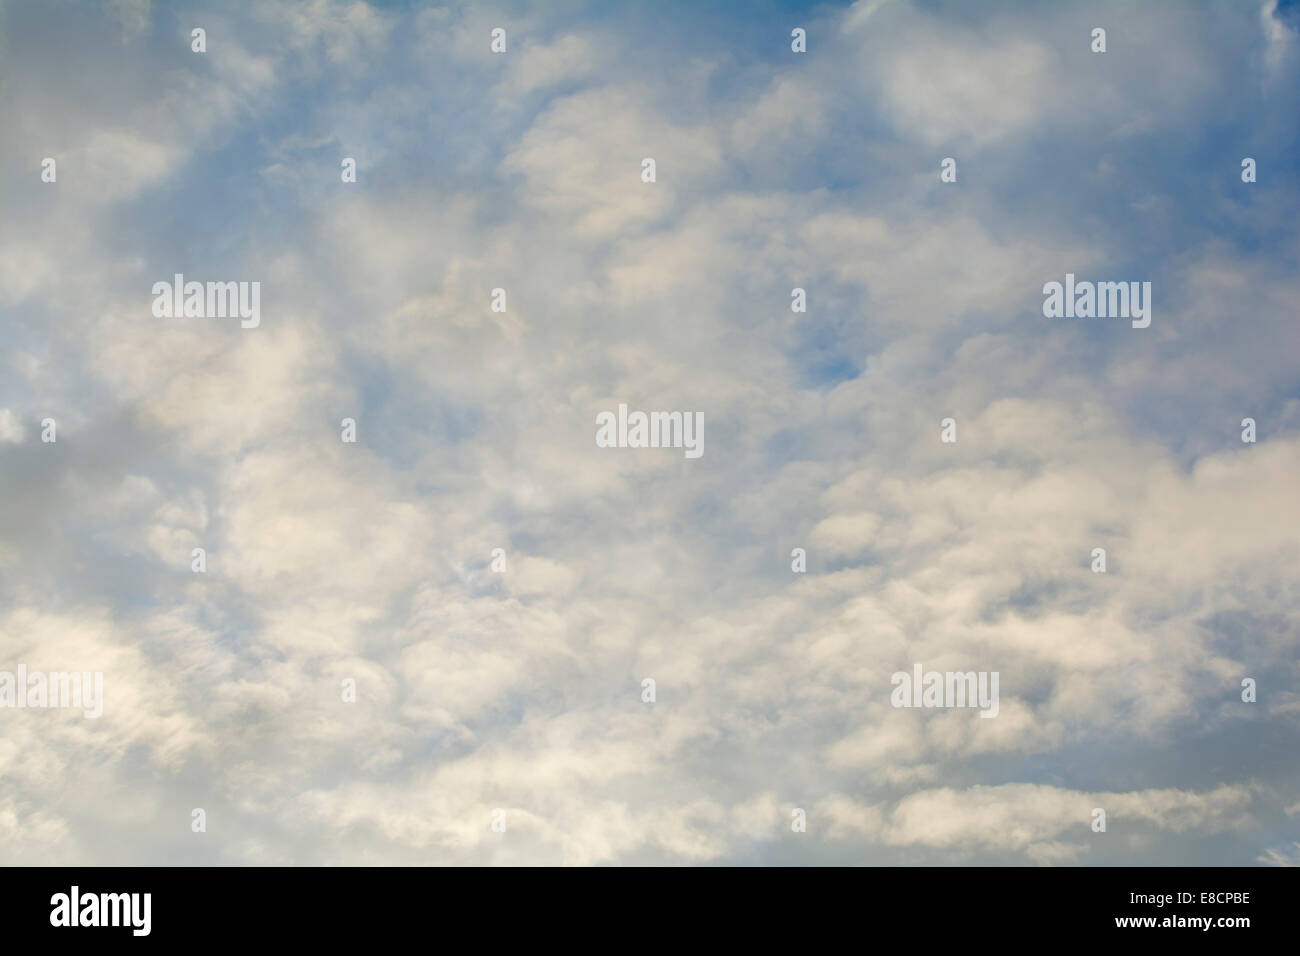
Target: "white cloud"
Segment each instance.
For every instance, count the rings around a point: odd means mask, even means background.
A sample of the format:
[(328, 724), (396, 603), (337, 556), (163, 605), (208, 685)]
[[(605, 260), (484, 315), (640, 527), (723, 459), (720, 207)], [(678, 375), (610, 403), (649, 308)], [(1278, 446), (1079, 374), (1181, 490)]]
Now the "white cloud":
[[(1292, 733), (1297, 610), (1294, 478), (1300, 457), (1293, 389), (1290, 246), (1238, 249), (1228, 223), (1270, 235), (1269, 210), (1241, 205), (1213, 211), (1222, 234), (1203, 242), (1164, 217), (1189, 196), (1107, 151), (1201, 117), (1207, 86), (1233, 85), (1246, 47), (1207, 58), (1200, 26), (1178, 22), (1141, 90), (1120, 58), (1095, 91), (1101, 107), (1134, 99), (1122, 128), (1088, 111), (1077, 148), (1111, 175), (1012, 194), (1000, 176), (1026, 172), (1023, 142), (1067, 127), (1093, 88), (1056, 68), (1059, 15), (1035, 11), (1012, 32), (961, 27), (903, 3), (859, 5), (813, 26), (806, 61), (701, 55), (541, 11), (511, 19), (508, 56), (487, 52), (490, 10), (404, 12), (325, 2), (221, 12), (205, 62), (175, 57), (122, 5), (139, 57), (87, 64), (120, 108), (87, 115), (65, 90), (39, 111), (27, 93), (1, 118), (33, 154), (61, 142), (60, 191), (19, 197), (0, 231), (0, 303), (21, 307), (2, 332), (12, 371), (0, 384), (1, 657), (106, 669), (104, 720), (37, 723), (21, 713), (0, 741), (0, 851), (6, 859), (78, 862), (153, 862), (196, 853), (182, 822), (201, 800), (247, 836), (201, 850), (220, 862), (593, 863), (821, 859), (845, 847), (879, 861), (1158, 862), (1232, 839), (1260, 853), (1254, 821), (1278, 816), (1255, 794), (1293, 786), (1286, 767), (1260, 766), (1242, 783), (1214, 754), (1242, 747), (1239, 727)], [(1161, 281), (1153, 333), (1042, 320), (1041, 283), (1130, 257)], [(151, 317), (149, 287), (184, 264), (227, 268), (264, 283), (262, 327)], [(704, 412), (705, 457), (594, 446), (594, 413), (619, 404)], [(1001, 673), (1000, 715), (891, 708), (890, 673), (913, 666)], [(1173, 739), (1201, 757), (1184, 782), (1149, 757)], [(1110, 760), (1100, 793), (1058, 784), (1062, 765), (1085, 780), (1099, 751)], [(23, 441), (23, 423), (57, 417), (58, 445)], [(962, 152), (960, 185), (945, 193), (936, 173), (949, 148)], [(1100, 848), (1088, 829), (1092, 807), (1105, 806), (1117, 839)], [(360, 183), (338, 182), (338, 147), (365, 157)], [(1261, 442), (1241, 445), (1235, 424), (1250, 411), (1261, 417)], [(1256, 705), (1238, 703), (1244, 674), (1268, 675)], [(1133, 13), (1133, 44), (1171, 18)], [(790, 833), (791, 808), (809, 809), (809, 833)], [(809, 313), (789, 311), (794, 285), (809, 289)], [(207, 574), (189, 572), (190, 548), (207, 549)], [(791, 548), (808, 549), (808, 573), (790, 572)], [(945, 416), (958, 419), (958, 443), (938, 441)], [(642, 157), (658, 160), (658, 183), (640, 182)], [(341, 418), (357, 419), (358, 443), (340, 442)], [(1103, 193), (1135, 184), (1168, 200)], [(660, 74), (627, 66), (653, 54), (666, 62)], [(1108, 548), (1108, 574), (1088, 568), (1096, 546)], [(507, 835), (489, 829), (494, 807), (509, 811)], [(508, 288), (508, 312), (488, 308), (495, 287)], [(494, 547), (508, 551), (505, 575), (488, 567)], [(214, 162), (232, 191), (212, 198)], [(183, 195), (183, 226), (165, 226)]]

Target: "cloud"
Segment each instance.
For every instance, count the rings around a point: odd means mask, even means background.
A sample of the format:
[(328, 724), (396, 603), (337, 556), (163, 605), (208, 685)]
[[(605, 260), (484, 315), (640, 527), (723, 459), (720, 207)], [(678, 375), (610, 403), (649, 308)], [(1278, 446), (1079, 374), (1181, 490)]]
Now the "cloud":
[[(317, 1), (203, 10), (209, 53), (190, 53), (187, 26), (158, 4), (5, 6), (4, 178), (13, 183), (0, 224), (0, 500), (0, 662), (105, 671), (104, 718), (0, 710), (0, 852), (15, 862), (264, 864), (1099, 863), (1289, 861), (1296, 772), (1259, 743), (1296, 739), (1295, 472), (1300, 463), (1300, 405), (1295, 394), (1294, 172), (1270, 120), (1295, 113), (1285, 25), (1228, 7), (1187, 19), (1173, 4), (1105, 7), (1112, 52), (1091, 55), (1079, 11), (869, 3), (808, 14), (809, 53), (789, 53), (787, 23), (755, 17), (755, 43), (727, 11), (694, 11), (689, 31), (648, 32), (633, 10), (401, 8)], [(1041, 288), (1065, 275), (1153, 281), (1153, 324), (1043, 318)], [(179, 272), (201, 280), (261, 281), (263, 324), (152, 317), (150, 286)], [(595, 414), (618, 406), (702, 412), (705, 456), (595, 446)], [(1000, 673), (999, 714), (890, 707), (890, 674), (914, 666)], [(1248, 151), (1261, 159), (1259, 183), (1241, 184), (1237, 163)], [(80, 67), (54, 77), (42, 64), (57, 47)], [(193, 807), (210, 812), (206, 841), (188, 829)], [(489, 29), (505, 24), (510, 52), (489, 51)], [(58, 183), (39, 182), (44, 155), (59, 156)], [(57, 443), (33, 440), (44, 417), (58, 421)], [(958, 159), (958, 182), (939, 181), (942, 157)], [(358, 159), (358, 182), (340, 181), (342, 157)], [(1096, 806), (1108, 810), (1108, 833), (1088, 829)], [(792, 288), (806, 289), (808, 312), (791, 312)], [(1257, 420), (1259, 441), (1241, 441), (1242, 418)]]
[(13, 443), (20, 443), (24, 440), (25, 430), (21, 421), (15, 413), (9, 409), (3, 407), (0, 411), (0, 442)]
[(1030, 847), (1073, 832), (1090, 835), (1093, 808), (1106, 809), (1108, 829), (1133, 820), (1179, 833), (1194, 828), (1211, 832), (1245, 823), (1251, 798), (1250, 787), (1224, 786), (1203, 795), (1171, 790), (1149, 791), (1124, 794), (1089, 794), (1036, 785), (1009, 784), (991, 788), (977, 787), (961, 792), (946, 788), (912, 794), (895, 806), (882, 833), (885, 842), (952, 848), (982, 844), (992, 849), (1013, 850)]

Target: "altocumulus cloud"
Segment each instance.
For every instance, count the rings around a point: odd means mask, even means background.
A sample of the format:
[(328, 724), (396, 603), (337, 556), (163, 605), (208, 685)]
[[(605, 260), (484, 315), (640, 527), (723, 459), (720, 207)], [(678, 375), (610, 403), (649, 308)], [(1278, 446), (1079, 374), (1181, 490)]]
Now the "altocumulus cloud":
[[(104, 715), (0, 708), (0, 856), (12, 863), (1294, 863), (1300, 614), (1295, 479), (1300, 460), (1297, 196), (1298, 18), (1291, 4), (1046, 4), (864, 2), (811, 9), (669, 4), (651, 13), (590, 6), (392, 6), (321, 1), (243, 5), (11, 4), (0, 7), (0, 181), (0, 666), (104, 672)], [(1152, 282), (1153, 324), (1043, 317), (1042, 286), (1065, 276)], [(707, 453), (596, 447), (594, 416), (618, 406), (702, 412)], [(152, 317), (150, 287), (179, 273), (199, 281), (260, 281), (262, 322)], [(1000, 712), (891, 707), (889, 675), (918, 663), (930, 671), (1000, 673)], [(1090, 51), (1093, 27), (1107, 28), (1107, 53)]]

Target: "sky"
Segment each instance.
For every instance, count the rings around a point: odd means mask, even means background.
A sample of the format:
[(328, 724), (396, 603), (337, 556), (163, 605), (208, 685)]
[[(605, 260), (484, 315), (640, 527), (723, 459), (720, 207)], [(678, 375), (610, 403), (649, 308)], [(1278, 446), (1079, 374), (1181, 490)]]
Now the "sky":
[[(1300, 135), (1300, 4), (1269, 2), (1018, 2), (375, 4), (329, 0), (238, 4), (0, 0), (0, 670), (102, 672), (103, 716), (68, 708), (0, 707), (0, 863), (27, 865), (1292, 865), (1300, 864), (1300, 321)], [(599, 445), (596, 416), (620, 407), (701, 414), (704, 452)], [(1044, 315), (1045, 283), (1151, 282), (1151, 323)], [(154, 315), (154, 283), (186, 280), (260, 283), (260, 321)], [(893, 674), (926, 671), (1000, 675), (996, 718), (969, 707), (894, 707)]]

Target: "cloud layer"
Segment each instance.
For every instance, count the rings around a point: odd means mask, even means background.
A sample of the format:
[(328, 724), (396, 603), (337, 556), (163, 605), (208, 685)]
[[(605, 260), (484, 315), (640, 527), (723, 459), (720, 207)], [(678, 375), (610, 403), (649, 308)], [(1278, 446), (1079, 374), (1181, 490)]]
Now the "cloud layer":
[[(0, 859), (24, 864), (1295, 863), (1300, 626), (1297, 160), (1297, 15), (1289, 5), (1066, 4), (864, 2), (804, 10), (674, 4), (650, 13), (587, 7), (382, 6), (319, 1), (248, 5), (0, 5), (0, 182), (0, 666), (105, 672), (105, 714), (0, 709)], [(1065, 276), (1153, 282), (1153, 324), (1044, 318), (1041, 286)], [(596, 447), (595, 416), (618, 406), (703, 412), (706, 454)], [(152, 317), (150, 286), (173, 277), (262, 282), (262, 323)], [(919, 663), (929, 670), (1000, 672), (1000, 714), (891, 707), (891, 674)], [(790, 52), (793, 28), (807, 30), (807, 54)], [(1105, 55), (1088, 49), (1095, 26), (1109, 35)], [(488, 50), (496, 26), (507, 29), (507, 53)], [(191, 28), (206, 29), (207, 53), (191, 52)], [(357, 183), (340, 181), (342, 158), (357, 160)], [(40, 181), (42, 158), (57, 159), (57, 182)], [(1258, 161), (1258, 182), (1240, 181), (1245, 156)]]

